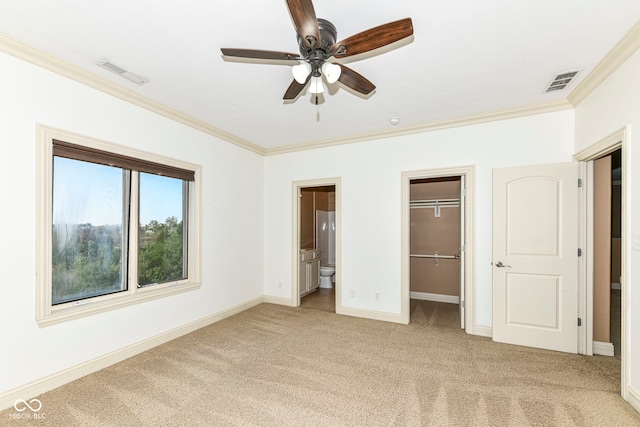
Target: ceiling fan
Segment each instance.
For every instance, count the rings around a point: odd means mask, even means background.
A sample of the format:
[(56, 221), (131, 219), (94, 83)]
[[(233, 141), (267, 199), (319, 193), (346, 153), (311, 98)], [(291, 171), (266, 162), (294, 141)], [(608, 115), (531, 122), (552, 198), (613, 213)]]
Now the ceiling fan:
[(337, 81), (357, 92), (367, 95), (375, 89), (375, 85), (358, 73), (342, 64), (328, 61), (332, 58), (339, 59), (365, 53), (388, 45), (413, 35), (412, 19), (407, 18), (374, 27), (337, 42), (337, 30), (332, 23), (324, 19), (318, 19), (311, 0), (286, 0), (296, 31), (300, 54), (287, 52), (247, 49), (221, 48), (223, 55), (227, 57), (285, 61), (293, 63), (298, 62), (292, 69), (294, 80), (285, 92), (283, 100), (294, 100), (310, 82), (310, 92), (317, 95), (323, 92), (322, 75), (330, 85)]

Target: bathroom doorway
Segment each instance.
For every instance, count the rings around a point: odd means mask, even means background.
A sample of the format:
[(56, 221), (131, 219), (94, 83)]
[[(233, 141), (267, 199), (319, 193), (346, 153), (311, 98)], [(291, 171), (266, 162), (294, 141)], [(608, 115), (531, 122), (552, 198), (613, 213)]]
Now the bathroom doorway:
[(475, 331), (474, 310), (473, 264), (473, 191), (474, 167), (457, 168), (409, 172), (403, 173), (403, 227), (402, 318), (404, 323), (421, 323), (460, 328), (470, 333), (478, 333), (482, 335), (482, 331)]
[(293, 254), (294, 274), (294, 303), (298, 306), (336, 312), (340, 293), (340, 264), (339, 260), (340, 246), (340, 183), (338, 178), (298, 182), (294, 182), (294, 231)]

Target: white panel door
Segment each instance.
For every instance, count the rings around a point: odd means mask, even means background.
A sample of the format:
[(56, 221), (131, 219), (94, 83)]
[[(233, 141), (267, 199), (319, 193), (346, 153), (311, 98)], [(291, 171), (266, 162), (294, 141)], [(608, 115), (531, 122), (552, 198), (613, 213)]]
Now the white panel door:
[(493, 337), (495, 341), (540, 348), (576, 353), (578, 349), (578, 186), (579, 163), (568, 163), (514, 168), (495, 169), (493, 175)]

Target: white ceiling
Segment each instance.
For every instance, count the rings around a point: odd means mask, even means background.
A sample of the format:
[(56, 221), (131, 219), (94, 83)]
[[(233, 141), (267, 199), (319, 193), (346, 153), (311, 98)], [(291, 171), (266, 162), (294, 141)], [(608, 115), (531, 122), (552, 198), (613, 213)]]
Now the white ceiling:
[[(445, 120), (566, 99), (574, 86), (584, 79), (626, 33), (640, 20), (640, 0), (350, 0), (314, 0), (316, 16), (330, 20), (337, 28), (339, 40), (377, 25), (408, 17), (413, 19), (414, 39), (395, 49), (348, 64), (375, 84), (378, 89), (366, 99), (336, 84), (318, 107), (312, 103), (312, 96), (306, 92), (293, 103), (283, 103), (282, 96), (292, 80), (290, 66), (224, 61), (219, 48), (246, 48), (298, 52), (295, 33), (285, 0), (247, 0), (239, 2), (164, 0), (19, 0), (0, 0), (0, 32), (10, 37), (102, 77), (236, 137), (266, 149), (333, 140), (427, 124)], [(574, 69), (584, 69), (567, 90), (548, 94), (541, 93), (556, 73)], [(95, 65), (102, 58), (151, 80), (140, 87)], [(400, 124), (393, 128), (388, 120), (398, 116)]]

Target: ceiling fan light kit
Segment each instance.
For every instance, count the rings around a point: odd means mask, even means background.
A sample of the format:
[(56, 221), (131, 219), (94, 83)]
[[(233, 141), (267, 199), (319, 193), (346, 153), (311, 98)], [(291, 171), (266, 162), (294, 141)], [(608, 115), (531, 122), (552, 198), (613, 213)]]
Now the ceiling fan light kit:
[(301, 63), (292, 67), (292, 73), (294, 78), (298, 83), (303, 84), (306, 82), (308, 76), (312, 70), (310, 64), (306, 62), (301, 62)]
[(333, 83), (337, 82), (341, 74), (342, 69), (337, 65), (329, 62), (325, 62), (322, 66), (322, 72), (326, 79), (329, 84), (333, 84)]
[(324, 91), (324, 89), (321, 76), (312, 76), (311, 78), (310, 91), (313, 94), (322, 94)]
[(337, 30), (332, 23), (324, 19), (318, 19), (311, 0), (286, 0), (296, 32), (300, 55), (284, 52), (247, 49), (237, 49), (221, 48), (223, 56), (230, 57), (299, 62), (291, 68), (294, 79), (285, 93), (283, 100), (295, 100), (309, 83), (309, 92), (316, 95), (324, 92), (322, 75), (328, 84), (340, 83), (358, 93), (368, 95), (375, 90), (375, 85), (353, 70), (343, 65), (330, 62), (331, 58), (339, 59), (375, 50), (414, 35), (411, 18), (407, 18), (389, 23), (363, 31), (337, 43)]

